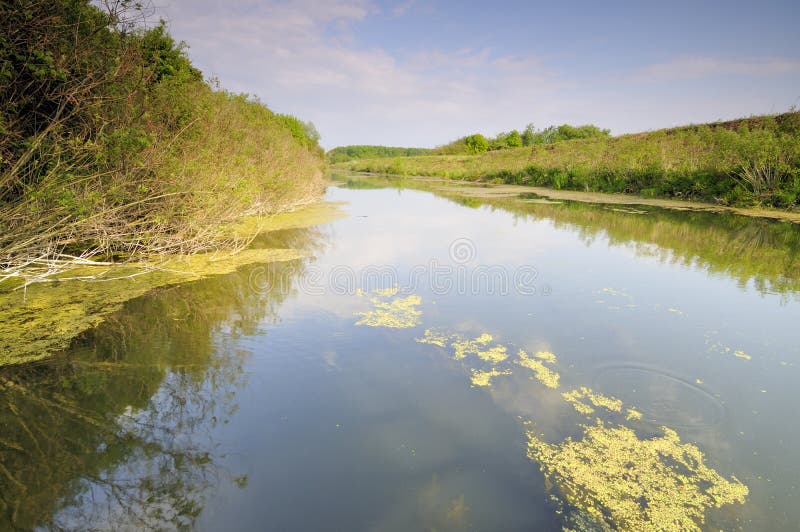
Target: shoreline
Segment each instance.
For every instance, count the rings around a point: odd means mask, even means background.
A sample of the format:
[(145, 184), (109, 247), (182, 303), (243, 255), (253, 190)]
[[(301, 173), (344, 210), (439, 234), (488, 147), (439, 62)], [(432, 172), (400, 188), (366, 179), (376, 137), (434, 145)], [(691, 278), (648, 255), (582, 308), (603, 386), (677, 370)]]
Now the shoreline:
[(726, 212), (751, 217), (768, 219), (796, 224), (800, 224), (800, 212), (756, 207), (736, 207), (683, 199), (657, 198), (649, 198), (633, 194), (621, 193), (587, 192), (572, 190), (559, 190), (546, 187), (485, 182), (420, 175), (405, 175), (347, 170), (332, 168), (330, 173), (344, 175), (399, 178), (431, 183), (445, 183), (452, 186), (439, 187), (440, 190), (457, 191), (464, 197), (489, 198), (515, 197), (525, 194), (534, 194), (551, 201), (569, 201), (613, 205), (644, 205), (676, 210), (692, 210), (708, 212)]

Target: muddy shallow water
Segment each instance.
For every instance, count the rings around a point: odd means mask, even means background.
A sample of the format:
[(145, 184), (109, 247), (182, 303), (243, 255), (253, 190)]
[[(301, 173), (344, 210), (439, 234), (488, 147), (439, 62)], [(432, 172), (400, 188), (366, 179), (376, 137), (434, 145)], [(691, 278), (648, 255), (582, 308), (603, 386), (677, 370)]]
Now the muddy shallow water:
[[(330, 200), (347, 202), (348, 217), (315, 228), (279, 230), (261, 237), (260, 246), (303, 250), (310, 258), (244, 266), (234, 273), (161, 289), (134, 300), (50, 361), (0, 369), (0, 528), (196, 528), (206, 530), (559, 530), (564, 526), (588, 528), (691, 525), (707, 530), (788, 529), (800, 522), (796, 383), (800, 374), (796, 324), (800, 322), (800, 226), (725, 214), (664, 210), (651, 206), (622, 210), (604, 205), (534, 202), (525, 197), (474, 198), (438, 185), (436, 191), (398, 180), (344, 177), (327, 192)], [(661, 507), (654, 491), (692, 498), (683, 509)], [(608, 448), (630, 452), (640, 463), (617, 462)], [(647, 484), (648, 489), (627, 501), (624, 494)], [(576, 456), (593, 467), (578, 474)], [(591, 463), (598, 453), (608, 457), (605, 464)], [(605, 493), (618, 479), (624, 489)]]

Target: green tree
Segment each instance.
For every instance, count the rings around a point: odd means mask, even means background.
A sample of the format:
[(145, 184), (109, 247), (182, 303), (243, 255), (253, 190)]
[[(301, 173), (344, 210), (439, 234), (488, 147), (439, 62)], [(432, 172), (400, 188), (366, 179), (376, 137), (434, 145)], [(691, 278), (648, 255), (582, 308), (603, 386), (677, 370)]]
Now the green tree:
[(534, 144), (534, 127), (532, 123), (529, 123), (526, 127), (521, 136), (522, 145), (527, 147)]
[(464, 142), (468, 153), (473, 153), (475, 154), (484, 152), (488, 150), (489, 144), (487, 140), (483, 135), (478, 133), (465, 137)]
[(522, 139), (520, 133), (516, 130), (511, 130), (506, 137), (506, 145), (511, 148), (520, 147), (523, 145)]

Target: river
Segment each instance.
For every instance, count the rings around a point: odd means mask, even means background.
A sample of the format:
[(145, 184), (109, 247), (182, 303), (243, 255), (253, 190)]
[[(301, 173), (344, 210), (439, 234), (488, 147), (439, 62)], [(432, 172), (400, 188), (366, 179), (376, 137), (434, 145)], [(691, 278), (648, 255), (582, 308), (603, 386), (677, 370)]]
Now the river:
[[(457, 187), (377, 177), (338, 176), (325, 199), (344, 203), (348, 217), (309, 229), (289, 229), (261, 235), (254, 246), (305, 249), (309, 258), (242, 267), (234, 273), (160, 289), (133, 300), (62, 353), (43, 362), (0, 368), (0, 528), (26, 529), (375, 530), (559, 530), (563, 528), (634, 528), (643, 522), (713, 530), (790, 529), (800, 522), (800, 464), (797, 386), (800, 376), (800, 226), (725, 213), (551, 201), (531, 196), (461, 193)], [(682, 508), (669, 507), (662, 499), (689, 500)]]

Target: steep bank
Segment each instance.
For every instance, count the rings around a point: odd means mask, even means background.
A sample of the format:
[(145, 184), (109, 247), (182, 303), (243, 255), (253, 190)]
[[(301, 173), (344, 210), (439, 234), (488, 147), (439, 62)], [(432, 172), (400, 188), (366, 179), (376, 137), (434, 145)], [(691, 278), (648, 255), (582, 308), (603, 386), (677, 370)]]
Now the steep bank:
[(277, 115), (253, 98), (222, 91), (191, 64), (181, 43), (174, 42), (163, 25), (149, 25), (138, 3), (110, 1), (102, 10), (88, 0), (43, 2), (32, 0), (4, 1), (0, 15), (0, 276), (16, 275), (32, 264), (56, 269), (76, 256), (141, 261), (152, 255), (179, 254), (242, 246), (218, 233), (218, 226), (245, 214), (268, 214), (285, 211), (318, 198), (323, 188), (324, 162), (315, 129), (291, 116)]
[[(289, 115), (277, 115), (253, 97), (225, 92), (192, 65), (182, 45), (169, 36), (164, 22), (153, 25), (146, 5), (125, 1), (99, 3), (88, 0), (14, 0), (0, 3), (0, 324), (0, 366), (40, 360), (67, 346), (75, 336), (101, 322), (126, 301), (155, 288), (232, 271), (243, 264), (297, 259), (308, 253), (301, 249), (273, 249), (250, 245), (257, 232), (320, 223), (335, 215), (336, 209), (321, 206), (302, 209), (322, 197), (325, 163), (315, 127)], [(247, 214), (257, 220), (232, 231), (230, 227)]]
[(363, 159), (337, 164), (339, 170), (428, 176), (554, 188), (560, 190), (579, 190), (589, 192), (631, 193), (651, 197), (695, 199), (736, 206), (759, 205), (783, 209), (796, 209), (800, 200), (800, 113), (794, 111), (783, 115), (751, 118), (728, 122), (668, 129), (645, 133), (564, 141), (521, 148), (504, 149), (469, 155), (448, 155)]

